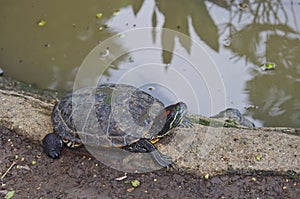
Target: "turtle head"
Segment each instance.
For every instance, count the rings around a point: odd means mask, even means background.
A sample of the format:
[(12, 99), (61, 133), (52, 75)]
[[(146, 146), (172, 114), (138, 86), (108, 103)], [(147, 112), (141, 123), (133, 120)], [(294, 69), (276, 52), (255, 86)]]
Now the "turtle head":
[(169, 131), (170, 130), (180, 125), (187, 113), (187, 105), (183, 102), (179, 102), (175, 104), (169, 106), (164, 109), (165, 118), (165, 122), (163, 127), (162, 130), (158, 133), (158, 137), (161, 137), (167, 134)]
[(45, 136), (42, 141), (42, 144), (44, 152), (50, 157), (54, 159), (58, 158), (60, 155), (60, 153), (64, 146), (64, 144), (61, 138), (58, 134), (53, 132), (54, 133), (50, 133)]

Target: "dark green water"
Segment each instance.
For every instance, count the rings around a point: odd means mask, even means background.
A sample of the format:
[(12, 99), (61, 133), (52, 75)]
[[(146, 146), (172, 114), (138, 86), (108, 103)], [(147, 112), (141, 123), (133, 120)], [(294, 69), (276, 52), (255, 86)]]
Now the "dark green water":
[[(12, 1), (0, 0), (0, 66), (4, 71), (4, 75), (45, 88), (72, 90), (78, 72), (83, 72), (82, 63), (93, 49), (109, 40), (106, 51), (96, 53), (99, 57), (92, 57), (91, 64), (95, 64), (102, 73), (89, 72), (93, 78), (87, 75), (80, 79), (80, 85), (89, 85), (99, 79), (103, 82), (121, 82), (134, 85), (148, 91), (168, 104), (178, 100), (186, 101), (191, 112), (209, 116), (227, 107), (237, 107), (259, 126), (283, 126), (300, 127), (300, 45), (299, 41), (300, 11), (300, 1), (243, 1), (228, 1), (208, 0), (204, 1), (188, 0), (166, 1), (122, 0), (58, 1), (34, 0)], [(275, 70), (262, 71), (261, 66), (268, 62), (276, 64)], [(133, 40), (125, 31), (135, 31), (143, 29)], [(101, 65), (111, 56), (115, 56), (112, 63)], [(116, 57), (116, 49), (126, 53)], [(39, 27), (38, 22), (42, 20), (46, 22), (45, 26)], [(161, 31), (161, 28), (167, 28), (176, 32)], [(140, 48), (131, 46), (138, 40)], [(96, 18), (97, 12), (102, 17)], [(116, 34), (116, 39), (109, 39)], [(145, 28), (154, 26), (156, 29)]]

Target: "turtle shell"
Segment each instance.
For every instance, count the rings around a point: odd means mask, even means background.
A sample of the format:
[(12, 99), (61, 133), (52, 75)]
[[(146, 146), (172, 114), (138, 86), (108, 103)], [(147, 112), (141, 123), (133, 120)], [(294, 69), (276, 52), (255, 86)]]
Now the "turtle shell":
[[(141, 90), (129, 85), (119, 84), (102, 84), (94, 88), (86, 88), (75, 91), (64, 96), (55, 106), (52, 113), (52, 120), (55, 132), (59, 134), (65, 142), (82, 143), (91, 146), (107, 146), (121, 147), (132, 144), (141, 138), (145, 138), (149, 139), (155, 135), (161, 127), (157, 126), (158, 124), (153, 128), (155, 118), (164, 107), (163, 103), (149, 94)], [(161, 121), (159, 125), (164, 125)]]

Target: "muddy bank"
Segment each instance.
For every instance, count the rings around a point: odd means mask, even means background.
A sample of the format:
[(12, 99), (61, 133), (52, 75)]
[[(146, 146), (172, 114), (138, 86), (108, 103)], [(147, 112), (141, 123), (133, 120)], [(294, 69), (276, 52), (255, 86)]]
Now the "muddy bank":
[[(201, 125), (195, 123), (194, 127), (189, 129), (181, 128), (176, 129), (174, 133), (178, 135), (173, 144), (177, 145), (176, 141), (182, 141), (177, 144), (183, 145), (185, 150), (179, 153), (164, 148), (163, 144), (158, 144), (159, 148), (167, 151), (168, 154), (172, 155), (175, 162), (174, 167), (182, 171), (184, 171), (202, 176), (208, 174), (212, 175), (233, 172), (239, 172), (258, 171), (282, 173), (291, 173), (297, 175), (300, 173), (300, 152), (299, 148), (300, 142), (300, 138), (297, 134), (297, 129), (290, 129), (293, 134), (281, 133), (280, 130), (274, 131), (259, 129), (230, 128), (210, 127)], [(0, 125), (39, 143), (46, 133), (51, 132), (52, 128), (50, 117), (51, 111), (54, 103), (57, 99), (57, 93), (46, 91), (37, 91), (26, 84), (18, 83), (9, 79), (0, 78), (0, 97), (1, 103), (0, 110), (1, 114), (0, 121)], [(201, 116), (191, 116), (196, 122)]]
[[(296, 198), (300, 193), (300, 180), (292, 176), (268, 174), (256, 174), (246, 173), (242, 175), (223, 175), (211, 177), (207, 179), (197, 175), (184, 174), (171, 169), (164, 169), (155, 172), (140, 174), (127, 174), (127, 178), (119, 181), (115, 179), (125, 176), (125, 173), (107, 167), (96, 160), (80, 154), (75, 154), (70, 150), (64, 150), (61, 158), (57, 160), (53, 160), (47, 157), (42, 151), (40, 146), (23, 136), (18, 135), (11, 131), (6, 129), (0, 128), (0, 180), (1, 186), (0, 193), (0, 197), (4, 197), (8, 193), (14, 192), (14, 199), (35, 198), (111, 198), (221, 198)], [(140, 181), (140, 186), (134, 189), (130, 183), (134, 180)]]

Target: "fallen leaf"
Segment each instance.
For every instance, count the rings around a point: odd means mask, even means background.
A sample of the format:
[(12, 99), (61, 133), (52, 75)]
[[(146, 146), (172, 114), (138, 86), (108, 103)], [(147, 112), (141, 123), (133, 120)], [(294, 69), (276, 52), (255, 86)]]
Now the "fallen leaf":
[(136, 180), (132, 180), (131, 183), (132, 187), (134, 187), (135, 188), (140, 186), (140, 181)]
[(6, 194), (5, 199), (9, 199), (13, 197), (15, 193), (15, 191), (10, 191)]
[(99, 19), (104, 15), (101, 13), (96, 13), (96, 18)]
[(44, 27), (46, 25), (46, 21), (45, 20), (42, 20), (38, 21), (37, 25), (40, 27)]

